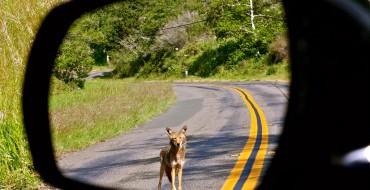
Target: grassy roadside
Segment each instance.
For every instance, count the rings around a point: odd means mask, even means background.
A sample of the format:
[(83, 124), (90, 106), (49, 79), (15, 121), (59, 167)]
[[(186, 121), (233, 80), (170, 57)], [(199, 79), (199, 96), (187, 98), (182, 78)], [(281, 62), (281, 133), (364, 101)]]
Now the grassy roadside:
[[(155, 75), (150, 75), (144, 78), (139, 77), (139, 78), (132, 77), (130, 78), (125, 78), (126, 81), (136, 82), (138, 81), (142, 82), (147, 81), (154, 81), (177, 82), (231, 82), (254, 81), (280, 81), (289, 82), (290, 78), (289, 65), (286, 63), (281, 63), (281, 64), (270, 66), (260, 65), (256, 68), (252, 68), (248, 66), (248, 68), (241, 68), (230, 71), (226, 71), (218, 73), (213, 76), (207, 78), (192, 75), (188, 75), (188, 77), (182, 76), (181, 77), (177, 76)], [(270, 75), (269, 72), (274, 72)], [(246, 73), (247, 70), (250, 73)], [(185, 75), (184, 73), (181, 75)]]
[(41, 21), (50, 9), (56, 5), (63, 2), (63, 0), (1, 0), (0, 5), (0, 98), (0, 189), (31, 189), (36, 187), (41, 181), (34, 172), (30, 155), (28, 149), (28, 145), (24, 133), (21, 109), (21, 92), (26, 61), (34, 37)]
[(117, 79), (96, 79), (86, 83), (84, 90), (77, 91), (58, 94), (50, 97), (50, 110), (53, 133), (54, 145), (57, 155), (67, 152), (79, 150), (94, 143), (105, 140), (124, 132), (128, 131), (138, 125), (141, 124), (170, 107), (175, 101), (175, 96), (170, 83), (160, 82), (137, 82), (135, 83)]

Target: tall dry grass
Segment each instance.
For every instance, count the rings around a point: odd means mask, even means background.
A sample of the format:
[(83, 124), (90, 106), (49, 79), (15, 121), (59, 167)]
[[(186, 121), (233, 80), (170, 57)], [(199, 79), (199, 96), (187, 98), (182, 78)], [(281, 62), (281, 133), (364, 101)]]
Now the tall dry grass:
[(30, 157), (27, 148), (27, 144), (24, 133), (21, 110), (21, 93), (25, 68), (29, 51), (38, 28), (43, 18), (52, 7), (59, 3), (63, 3), (63, 0), (1, 0), (0, 3), (0, 156), (0, 189), (25, 189), (35, 186), (39, 183), (33, 171)]

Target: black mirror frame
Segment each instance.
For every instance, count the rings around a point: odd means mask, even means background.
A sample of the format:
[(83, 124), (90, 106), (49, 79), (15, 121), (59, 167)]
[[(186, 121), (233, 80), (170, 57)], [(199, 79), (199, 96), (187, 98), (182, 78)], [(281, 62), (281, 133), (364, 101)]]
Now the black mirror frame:
[(258, 189), (370, 189), (370, 163), (354, 163), (348, 166), (341, 165), (340, 160), (346, 153), (370, 145), (370, 128), (368, 122), (369, 114), (369, 99), (370, 77), (369, 72), (370, 58), (369, 54), (370, 46), (370, 3), (366, 0), (322, 0), (318, 1), (308, 0), (283, 0), (287, 20), (290, 45), (291, 73), (290, 97), (283, 132), (280, 137), (276, 153)]
[(35, 169), (46, 182), (63, 189), (104, 189), (101, 187), (96, 187), (66, 178), (61, 174), (56, 165), (52, 144), (49, 123), (48, 103), (50, 79), (52, 70), (57, 53), (62, 42), (69, 28), (75, 20), (79, 18), (83, 14), (112, 3), (118, 2), (123, 0), (74, 0), (56, 7), (47, 15), (39, 29), (30, 52), (27, 65), (23, 88), (23, 98), (22, 96), (24, 123)]
[[(292, 78), (290, 90), (290, 96), (284, 131), (279, 142), (279, 146), (265, 177), (258, 189), (309, 189), (320, 184), (324, 187), (338, 187), (342, 189), (346, 187), (369, 187), (370, 171), (368, 165), (358, 168), (346, 168), (333, 165), (331, 161), (333, 155), (342, 153), (348, 150), (365, 145), (368, 141), (370, 132), (365, 116), (370, 114), (368, 110), (359, 114), (362, 118), (356, 120), (340, 117), (341, 122), (333, 122), (343, 131), (344, 125), (353, 124), (355, 132), (347, 132), (340, 131), (334, 132), (333, 137), (328, 137), (335, 128), (329, 121), (319, 121), (326, 118), (321, 114), (331, 111), (342, 116), (334, 102), (342, 99), (335, 96), (335, 88), (340, 87), (335, 81), (347, 85), (352, 89), (362, 87), (361, 94), (359, 100), (364, 101), (365, 107), (369, 109), (369, 100), (364, 99), (369, 96), (369, 86), (368, 65), (370, 61), (366, 51), (369, 47), (370, 25), (369, 7), (365, 4), (366, 0), (323, 0), (319, 1), (305, 0), (300, 1), (288, 0), (283, 0), (286, 13), (290, 41)], [(59, 47), (71, 24), (84, 13), (121, 0), (74, 0), (53, 9), (46, 17), (37, 34), (30, 53), (27, 65), (23, 90), (23, 107), (24, 123), (35, 169), (46, 182), (63, 189), (105, 189), (98, 187), (86, 184), (64, 177), (57, 168), (54, 158), (49, 125), (48, 102), (50, 79), (51, 73)], [(357, 109), (363, 106), (356, 104), (343, 104), (344, 109)], [(354, 60), (351, 66), (362, 68), (359, 70), (351, 67), (347, 70), (343, 68), (348, 60)], [(349, 72), (349, 82), (343, 81), (340, 74), (345, 71)], [(310, 130), (319, 129), (321, 132), (304, 134), (310, 126), (315, 126)], [(334, 108), (316, 108), (326, 103)], [(309, 176), (315, 175), (315, 170), (319, 170), (314, 182)], [(340, 49), (342, 45), (350, 45), (351, 48)], [(298, 148), (311, 153), (299, 152)], [(341, 58), (334, 58), (337, 52)], [(340, 17), (341, 21), (335, 20), (336, 16)], [(328, 63), (332, 58), (335, 64)], [(349, 114), (350, 118), (357, 115)], [(344, 139), (350, 143), (346, 145)], [(302, 142), (298, 147), (297, 142)]]

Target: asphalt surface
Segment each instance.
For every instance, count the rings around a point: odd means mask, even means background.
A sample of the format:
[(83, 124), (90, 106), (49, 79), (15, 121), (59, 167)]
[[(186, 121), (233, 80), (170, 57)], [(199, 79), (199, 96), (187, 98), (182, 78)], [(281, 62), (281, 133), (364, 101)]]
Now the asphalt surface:
[[(160, 150), (170, 143), (164, 128), (168, 127), (177, 130), (184, 125), (188, 125), (187, 136), (187, 145), (186, 160), (183, 171), (183, 189), (221, 189), (235, 164), (239, 154), (243, 149), (250, 133), (251, 119), (249, 110), (239, 93), (234, 90), (213, 85), (220, 85), (236, 87), (247, 91), (262, 110), (266, 119), (268, 128), (268, 147), (261, 175), (262, 176), (272, 157), (283, 125), (288, 93), (289, 84), (282, 82), (239, 82), (235, 83), (173, 83), (177, 99), (177, 103), (167, 111), (143, 125), (136, 128), (130, 132), (89, 147), (81, 151), (63, 155), (57, 162), (64, 175), (88, 183), (118, 189), (157, 189), (160, 162), (159, 157)], [(163, 178), (162, 189), (171, 189), (170, 184), (167, 178)]]
[(89, 81), (95, 78), (103, 77), (107, 75), (109, 75), (113, 72), (109, 71), (94, 71), (90, 73), (88, 77), (84, 78), (88, 81)]

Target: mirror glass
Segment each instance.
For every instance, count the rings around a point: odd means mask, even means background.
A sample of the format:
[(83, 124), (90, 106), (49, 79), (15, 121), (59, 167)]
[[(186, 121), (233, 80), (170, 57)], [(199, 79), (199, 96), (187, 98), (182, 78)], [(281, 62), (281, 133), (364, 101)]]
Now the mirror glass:
[[(119, 189), (155, 189), (159, 186), (169, 190), (172, 167), (183, 177), (175, 177), (176, 189), (181, 181), (183, 189), (218, 189), (258, 185), (275, 152), (284, 121), (290, 79), (288, 44), (282, 4), (279, 0), (243, 1), (196, 1), (141, 0), (116, 3), (87, 14), (75, 21), (59, 50), (51, 80), (49, 107), (54, 147), (58, 166), (65, 176), (91, 184)], [(159, 184), (161, 171), (164, 179)]]

